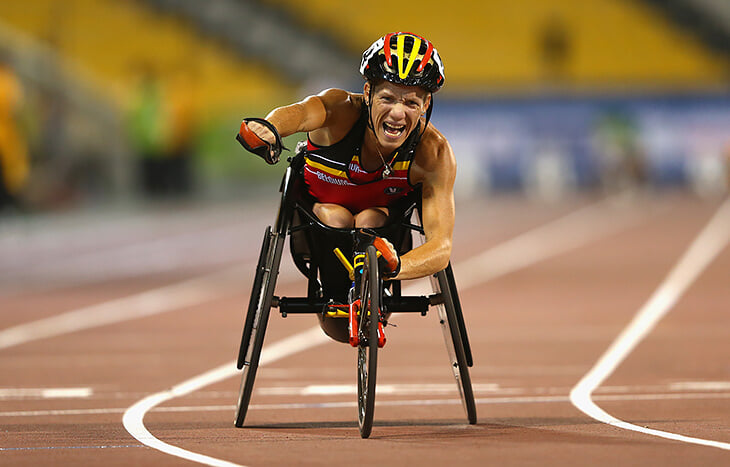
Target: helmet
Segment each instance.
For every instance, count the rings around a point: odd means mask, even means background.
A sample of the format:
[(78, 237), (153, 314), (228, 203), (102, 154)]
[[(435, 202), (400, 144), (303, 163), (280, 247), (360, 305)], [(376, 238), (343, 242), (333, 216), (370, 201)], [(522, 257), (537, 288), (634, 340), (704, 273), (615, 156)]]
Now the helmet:
[(361, 74), (367, 79), (381, 79), (398, 84), (409, 86), (419, 86), (432, 93), (438, 91), (444, 83), (444, 66), (437, 51), (429, 41), (417, 35), (406, 32), (397, 32), (388, 34), (375, 41), (363, 54), (360, 69)]

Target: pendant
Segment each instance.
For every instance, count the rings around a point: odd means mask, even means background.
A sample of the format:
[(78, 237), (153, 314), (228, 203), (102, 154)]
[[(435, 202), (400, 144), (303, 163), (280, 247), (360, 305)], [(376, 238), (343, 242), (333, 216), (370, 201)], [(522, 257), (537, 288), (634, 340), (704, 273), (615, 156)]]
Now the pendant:
[(386, 164), (385, 163), (384, 168), (382, 174), (382, 179), (386, 179), (387, 178), (391, 175), (392, 171), (390, 165)]

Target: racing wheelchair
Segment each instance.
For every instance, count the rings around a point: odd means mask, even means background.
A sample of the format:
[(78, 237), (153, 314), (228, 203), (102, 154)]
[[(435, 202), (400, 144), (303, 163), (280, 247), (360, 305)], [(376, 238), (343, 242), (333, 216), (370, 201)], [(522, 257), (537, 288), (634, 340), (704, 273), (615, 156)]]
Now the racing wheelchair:
[[(469, 423), (474, 425), (477, 421), (476, 408), (469, 372), (473, 360), (451, 265), (430, 278), (433, 294), (426, 296), (404, 296), (401, 292), (401, 282), (384, 279), (379, 266), (378, 251), (372, 243), (374, 235), (385, 237), (403, 254), (412, 248), (414, 233), (422, 239), (424, 231), (420, 224), (420, 192), (415, 190), (399, 204), (391, 207), (387, 224), (370, 232), (357, 229), (336, 229), (323, 224), (312, 212), (313, 200), (307, 192), (303, 177), (305, 144), (300, 143), (286, 170), (280, 187), (281, 201), (275, 224), (266, 228), (255, 274), (237, 360), (238, 369), (243, 370), (236, 411), (235, 427), (243, 427), (253, 389), (271, 309), (276, 307), (284, 318), (291, 314), (316, 314), (323, 330), (329, 337), (357, 348), (358, 402), (358, 424), (361, 437), (366, 439), (371, 433), (374, 415), (378, 349), (384, 346), (386, 341), (383, 329), (392, 313), (415, 312), (425, 316), (431, 307), (437, 308), (454, 376)], [(294, 264), (307, 277), (307, 293), (305, 297), (280, 297), (275, 294), (278, 273), (287, 235)]]

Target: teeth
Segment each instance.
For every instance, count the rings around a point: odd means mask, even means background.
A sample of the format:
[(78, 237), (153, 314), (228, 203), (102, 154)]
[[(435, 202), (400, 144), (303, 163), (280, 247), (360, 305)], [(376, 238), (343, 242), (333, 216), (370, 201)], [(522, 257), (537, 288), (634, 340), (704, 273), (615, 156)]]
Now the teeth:
[(384, 130), (388, 133), (398, 135), (404, 131), (405, 127), (405, 125), (397, 127), (386, 123), (383, 124)]

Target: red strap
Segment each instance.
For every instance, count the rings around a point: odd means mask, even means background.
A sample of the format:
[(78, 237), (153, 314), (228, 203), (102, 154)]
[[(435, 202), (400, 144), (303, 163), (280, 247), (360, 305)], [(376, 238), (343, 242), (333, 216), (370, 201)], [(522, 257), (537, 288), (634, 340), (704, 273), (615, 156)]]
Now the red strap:
[(383, 259), (387, 265), (388, 271), (386, 272), (393, 272), (397, 270), (399, 263), (399, 259), (397, 253), (390, 248), (386, 243), (384, 239), (380, 237), (376, 237), (373, 242), (373, 244), (381, 254)]

